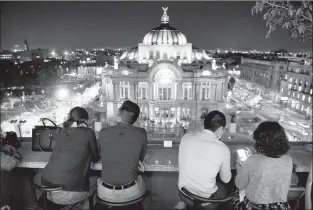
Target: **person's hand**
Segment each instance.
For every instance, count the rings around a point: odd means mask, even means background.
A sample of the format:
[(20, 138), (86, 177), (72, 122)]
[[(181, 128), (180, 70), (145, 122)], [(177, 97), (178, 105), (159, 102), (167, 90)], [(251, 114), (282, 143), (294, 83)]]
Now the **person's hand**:
[(145, 170), (145, 163), (141, 161), (139, 161), (138, 170), (142, 172), (146, 171)]

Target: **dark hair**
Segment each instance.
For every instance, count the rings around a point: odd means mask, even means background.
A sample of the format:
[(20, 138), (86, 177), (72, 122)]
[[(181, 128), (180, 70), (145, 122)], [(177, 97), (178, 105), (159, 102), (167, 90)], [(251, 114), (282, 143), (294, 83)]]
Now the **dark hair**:
[(225, 127), (226, 125), (226, 119), (225, 115), (221, 112), (217, 110), (213, 110), (215, 111), (212, 111), (205, 116), (204, 123), (204, 129), (210, 130), (210, 131), (214, 132), (220, 127)]
[(283, 127), (277, 122), (266, 121), (261, 123), (260, 123), (256, 130), (254, 131), (253, 135), (253, 139), (256, 141), (254, 146), (257, 152), (264, 155), (268, 157), (277, 158), (281, 157), (282, 155), (286, 154), (289, 149), (289, 142)]
[(5, 137), (2, 141), (2, 144), (5, 145), (10, 145), (14, 147), (16, 149), (20, 148), (21, 146), (20, 140), (19, 139), (16, 133), (12, 131), (8, 132), (6, 132), (6, 136)]
[(80, 107), (75, 107), (71, 109), (69, 115), (69, 119), (65, 122), (63, 124), (64, 128), (68, 128), (69, 127), (75, 122), (78, 124), (87, 124), (83, 121), (86, 120), (90, 119), (89, 118), (88, 112), (84, 108)]
[(139, 116), (139, 113), (135, 113), (126, 106), (124, 105), (123, 104), (120, 108), (120, 111), (125, 111), (129, 113), (131, 113), (131, 117), (128, 122), (128, 123), (132, 124), (135, 123)]

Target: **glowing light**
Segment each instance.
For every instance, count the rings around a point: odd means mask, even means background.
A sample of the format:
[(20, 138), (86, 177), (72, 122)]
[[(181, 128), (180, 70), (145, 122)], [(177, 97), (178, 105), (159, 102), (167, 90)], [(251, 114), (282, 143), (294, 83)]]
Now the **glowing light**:
[(64, 54), (66, 56), (70, 53), (67, 51), (65, 51)]
[(211, 72), (207, 70), (206, 70), (202, 72), (202, 75), (205, 76), (210, 76), (211, 74)]
[(57, 93), (57, 97), (60, 99), (64, 99), (64, 98), (68, 97), (69, 93), (67, 89), (63, 88), (61, 89), (59, 89)]
[(129, 71), (127, 70), (123, 70), (121, 73), (124, 75), (129, 75)]

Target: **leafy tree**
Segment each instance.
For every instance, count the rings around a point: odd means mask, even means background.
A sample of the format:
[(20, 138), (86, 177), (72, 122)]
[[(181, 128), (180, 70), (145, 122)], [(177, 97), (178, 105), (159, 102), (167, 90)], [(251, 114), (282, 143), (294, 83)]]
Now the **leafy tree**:
[(281, 27), (288, 30), (291, 38), (296, 38), (303, 42), (310, 40), (312, 40), (312, 9), (313, 1), (295, 1), (297, 2), (286, 0), (274, 1), (262, 0), (258, 0), (251, 10), (252, 11), (252, 15), (260, 13), (264, 13), (263, 15), (263, 19), (266, 20), (266, 26), (269, 27), (266, 37), (269, 38), (271, 34), (277, 27)]

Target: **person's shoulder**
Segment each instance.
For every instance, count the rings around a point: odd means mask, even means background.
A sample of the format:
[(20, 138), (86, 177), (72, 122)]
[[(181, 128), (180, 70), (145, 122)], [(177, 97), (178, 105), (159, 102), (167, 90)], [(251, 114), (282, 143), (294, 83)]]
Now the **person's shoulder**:
[(230, 153), (230, 149), (229, 148), (224, 142), (220, 141), (218, 141), (218, 144), (222, 149), (223, 150), (226, 152)]
[(291, 156), (290, 156), (286, 154), (284, 156), (283, 154), (280, 158), (281, 160), (285, 162), (292, 163), (293, 162)]
[(131, 128), (136, 131), (143, 134), (146, 134), (146, 130), (145, 129), (140, 127), (132, 126)]
[(115, 130), (117, 126), (115, 125), (113, 126), (105, 127), (100, 130), (100, 133), (109, 132), (107, 131)]

